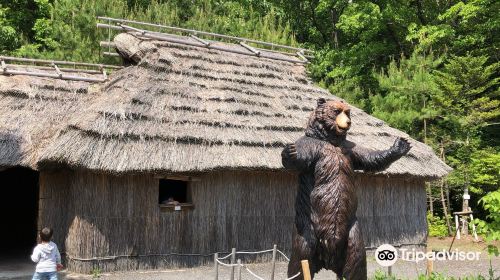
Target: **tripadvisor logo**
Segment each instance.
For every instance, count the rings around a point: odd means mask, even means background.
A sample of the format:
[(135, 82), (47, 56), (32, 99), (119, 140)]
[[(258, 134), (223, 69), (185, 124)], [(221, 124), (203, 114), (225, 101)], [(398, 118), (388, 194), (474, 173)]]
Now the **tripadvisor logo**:
[(375, 258), (378, 264), (385, 267), (391, 266), (397, 261), (398, 255), (396, 248), (391, 245), (387, 244), (383, 244), (379, 246), (375, 252)]
[(391, 245), (387, 244), (381, 244), (375, 252), (375, 258), (378, 264), (385, 267), (394, 265), (398, 258), (405, 261), (417, 262), (425, 260), (433, 260), (442, 261), (446, 260), (463, 261), (468, 261), (479, 260), (481, 252), (467, 252), (459, 251), (456, 249), (453, 251), (446, 251), (446, 250), (426, 252), (418, 251), (413, 248), (411, 250), (403, 248), (399, 249), (399, 251)]
[(459, 251), (456, 249), (453, 251), (449, 251), (445, 250), (428, 252), (427, 253), (419, 251), (417, 251), (413, 248), (412, 250), (404, 249), (400, 249), (401, 255), (401, 259), (407, 261), (412, 261), (417, 262), (425, 260), (434, 260), (441, 261), (445, 260), (464, 261), (472, 261), (480, 259), (481, 252), (469, 252)]

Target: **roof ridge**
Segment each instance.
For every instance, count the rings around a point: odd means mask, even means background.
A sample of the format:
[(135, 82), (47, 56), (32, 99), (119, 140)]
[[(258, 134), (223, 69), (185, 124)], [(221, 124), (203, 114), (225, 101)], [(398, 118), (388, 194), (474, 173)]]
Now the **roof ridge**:
[[(253, 56), (304, 64), (309, 62), (308, 58), (312, 58), (313, 51), (307, 49), (246, 38), (196, 30), (137, 21), (134, 20), (120, 19), (108, 17), (97, 17), (97, 28), (103, 28), (108, 29), (108, 41), (99, 42), (102, 47), (107, 48), (108, 52), (104, 52), (104, 55), (119, 56), (110, 50), (113, 45), (111, 34), (111, 30), (118, 30), (129, 33), (135, 33), (141, 37), (174, 43), (224, 51)], [(228, 43), (221, 40), (227, 40), (236, 42), (243, 50), (228, 49), (216, 44), (219, 43)], [(274, 56), (271, 54), (282, 54), (293, 57), (296, 59), (290, 59)], [(146, 30), (145, 27), (152, 27), (159, 28), (159, 31)], [(199, 36), (221, 39), (218, 41), (197, 37)], [(178, 33), (184, 34), (179, 36)], [(271, 47), (265, 48), (260, 46)], [(171, 36), (178, 36), (177, 38)]]

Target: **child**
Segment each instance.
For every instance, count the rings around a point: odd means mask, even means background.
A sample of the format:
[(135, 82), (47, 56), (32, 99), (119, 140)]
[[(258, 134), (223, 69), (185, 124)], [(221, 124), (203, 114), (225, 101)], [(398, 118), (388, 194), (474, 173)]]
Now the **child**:
[(60, 254), (58, 250), (57, 245), (53, 242), (51, 240), (53, 232), (52, 229), (46, 227), (41, 230), (39, 235), (40, 243), (35, 247), (31, 258), (33, 262), (37, 263), (36, 268), (35, 274), (33, 276), (32, 280), (58, 280), (57, 273), (62, 267)]

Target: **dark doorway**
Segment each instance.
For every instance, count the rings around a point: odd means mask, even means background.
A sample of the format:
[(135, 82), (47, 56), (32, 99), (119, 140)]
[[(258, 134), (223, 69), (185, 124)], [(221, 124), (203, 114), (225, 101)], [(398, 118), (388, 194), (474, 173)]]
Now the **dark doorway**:
[(36, 244), (39, 186), (39, 172), (26, 168), (11, 168), (0, 172), (0, 222), (2, 226), (0, 228), (0, 240), (2, 240), (2, 250), (0, 250), (0, 257), (12, 255), (23, 255), (28, 258), (33, 248)]

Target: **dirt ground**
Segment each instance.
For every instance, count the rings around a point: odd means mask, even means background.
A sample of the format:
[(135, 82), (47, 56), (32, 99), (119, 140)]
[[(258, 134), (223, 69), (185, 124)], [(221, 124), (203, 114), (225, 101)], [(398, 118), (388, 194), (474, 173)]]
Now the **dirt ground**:
[[(463, 240), (456, 240), (453, 246), (452, 251), (456, 249), (460, 251), (471, 252), (480, 252), (480, 259), (472, 261), (449, 260), (443, 261), (436, 261), (433, 263), (434, 271), (447, 276), (460, 277), (464, 277), (468, 275), (481, 275), (488, 277), (490, 267), (495, 271), (495, 277), (500, 277), (500, 257), (490, 257), (487, 252), (487, 244), (483, 242), (476, 243), (469, 239)], [(214, 279), (214, 269), (211, 265), (202, 267), (150, 271), (141, 271), (108, 273), (104, 273), (97, 275), (99, 279), (108, 280), (134, 280), (138, 279), (151, 280), (182, 280), (187, 279), (191, 280)], [(425, 274), (427, 265), (426, 261), (414, 262), (399, 260), (392, 267), (392, 274), (399, 279), (414, 279), (420, 274)], [(271, 271), (271, 263), (259, 263), (257, 264), (247, 264), (249, 269), (264, 279), (270, 279)], [(0, 265), (0, 279), (20, 280), (24, 279), (29, 280), (34, 266), (31, 266), (27, 272), (22, 275), (5, 271), (7, 267)], [(377, 264), (373, 252), (368, 252), (367, 260), (368, 264), (368, 274), (369, 278), (373, 278), (377, 270), (387, 274), (387, 269)], [(439, 238), (430, 238), (428, 242), (428, 247), (433, 250), (438, 251), (444, 249), (448, 249), (451, 243), (451, 238), (437, 239)], [(89, 280), (95, 278), (91, 275), (71, 274), (63, 272), (60, 279), (77, 280)], [(286, 274), (287, 262), (279, 262), (276, 266), (276, 280), (286, 279)], [(336, 279), (333, 272), (322, 270), (313, 278), (317, 280)], [(224, 267), (219, 269), (219, 279), (229, 279), (230, 269)], [(243, 280), (258, 279), (251, 276), (247, 271), (243, 269), (241, 275)], [(27, 265), (21, 265), (17, 264), (17, 268), (23, 267), (26, 271)], [(500, 241), (493, 244), (500, 248)]]

